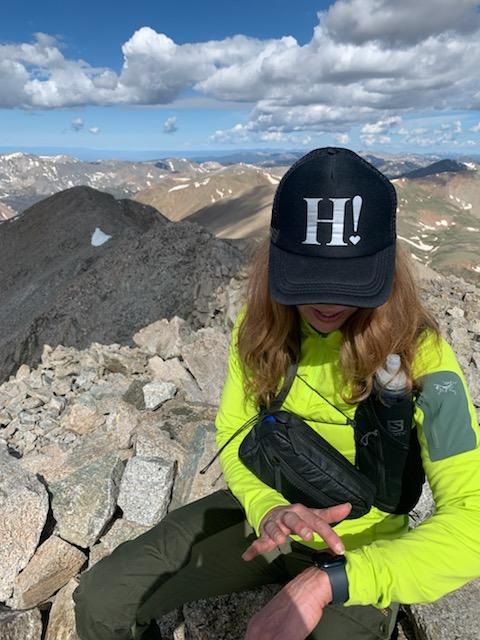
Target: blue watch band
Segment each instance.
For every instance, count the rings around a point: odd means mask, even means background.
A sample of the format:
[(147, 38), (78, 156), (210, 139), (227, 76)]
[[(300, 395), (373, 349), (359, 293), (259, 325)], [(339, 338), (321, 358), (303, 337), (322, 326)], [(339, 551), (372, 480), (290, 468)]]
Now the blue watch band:
[(348, 580), (345, 567), (346, 563), (345, 555), (332, 555), (327, 552), (319, 552), (312, 555), (313, 565), (324, 571), (328, 575), (332, 590), (332, 599), (331, 604), (341, 604), (347, 601), (349, 597)]

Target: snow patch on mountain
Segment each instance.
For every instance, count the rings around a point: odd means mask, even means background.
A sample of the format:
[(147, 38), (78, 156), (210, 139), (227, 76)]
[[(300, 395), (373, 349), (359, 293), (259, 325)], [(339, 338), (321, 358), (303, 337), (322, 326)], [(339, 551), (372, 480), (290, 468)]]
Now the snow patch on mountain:
[[(432, 251), (432, 249), (434, 249), (433, 245), (428, 245), (422, 242), (418, 236), (415, 236), (411, 239), (403, 237), (399, 235), (397, 236), (405, 242), (415, 247), (420, 250), (425, 251)], [(414, 241), (416, 240), (417, 242)]]
[(98, 227), (97, 227), (92, 235), (91, 242), (92, 246), (100, 246), (112, 238), (112, 236), (105, 233)]

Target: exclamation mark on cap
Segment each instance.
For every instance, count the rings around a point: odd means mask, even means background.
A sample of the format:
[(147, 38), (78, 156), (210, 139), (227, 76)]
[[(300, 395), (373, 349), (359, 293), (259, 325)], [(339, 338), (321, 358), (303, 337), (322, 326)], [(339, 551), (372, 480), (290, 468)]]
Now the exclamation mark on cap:
[(362, 197), (359, 195), (353, 197), (352, 201), (353, 219), (353, 228), (354, 234), (349, 237), (350, 242), (355, 245), (360, 241), (361, 237), (357, 234), (358, 230), (359, 220), (362, 204)]

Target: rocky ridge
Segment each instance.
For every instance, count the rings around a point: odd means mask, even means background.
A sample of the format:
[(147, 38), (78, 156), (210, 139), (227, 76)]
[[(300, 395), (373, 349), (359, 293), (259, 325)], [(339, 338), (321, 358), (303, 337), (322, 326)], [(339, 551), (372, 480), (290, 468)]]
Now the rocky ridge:
[(34, 206), (17, 219), (2, 225), (0, 236), (0, 279), (2, 283), (2, 303), (0, 311), (0, 383), (21, 364), (39, 362), (44, 343), (85, 348), (92, 342), (132, 344), (131, 337), (135, 331), (159, 318), (170, 318), (177, 314), (197, 328), (208, 324), (210, 312), (205, 306), (210, 295), (237, 273), (246, 259), (241, 251), (229, 243), (218, 239), (196, 225), (186, 222), (172, 223), (151, 207), (129, 200), (115, 200), (111, 195), (86, 187), (76, 187), (55, 195)]
[[(197, 472), (215, 452), (213, 421), (225, 373), (229, 328), (241, 302), (242, 279), (218, 289), (208, 304), (225, 320), (217, 326), (195, 330), (180, 318), (158, 320), (136, 332), (131, 346), (94, 343), (82, 350), (71, 347), (44, 345), (40, 364), (34, 368), (24, 364), (0, 388), (0, 497), (2, 510), (0, 560), (0, 638), (29, 640), (76, 640), (71, 596), (79, 575), (125, 540), (132, 539), (160, 520), (170, 510), (223, 486), (218, 464), (202, 477)], [(480, 415), (480, 289), (457, 278), (425, 279), (421, 292), (456, 351)], [(270, 598), (276, 587), (189, 604), (161, 620), (163, 638), (205, 640), (243, 638), (248, 618)], [(424, 640), (441, 640), (461, 636), (463, 640), (477, 639), (478, 620), (470, 607), (480, 588), (475, 582), (429, 607), (413, 606), (413, 621)], [(414, 526), (433, 511), (434, 506), (426, 491), (411, 520)]]

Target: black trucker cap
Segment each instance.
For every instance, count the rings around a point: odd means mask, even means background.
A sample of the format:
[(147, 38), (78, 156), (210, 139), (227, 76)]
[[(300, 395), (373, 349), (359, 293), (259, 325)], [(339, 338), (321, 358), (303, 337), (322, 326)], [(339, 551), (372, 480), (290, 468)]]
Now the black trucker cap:
[(295, 162), (282, 178), (275, 194), (272, 212), (269, 269), (269, 285), (272, 298), (283, 305), (325, 303), (362, 307), (375, 307), (385, 303), (391, 292), (394, 273), (396, 233), (396, 192), (390, 181), (370, 163), (348, 149), (327, 147), (313, 150)]

